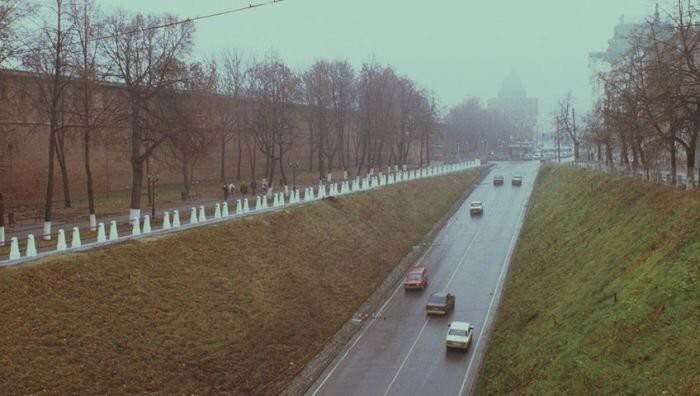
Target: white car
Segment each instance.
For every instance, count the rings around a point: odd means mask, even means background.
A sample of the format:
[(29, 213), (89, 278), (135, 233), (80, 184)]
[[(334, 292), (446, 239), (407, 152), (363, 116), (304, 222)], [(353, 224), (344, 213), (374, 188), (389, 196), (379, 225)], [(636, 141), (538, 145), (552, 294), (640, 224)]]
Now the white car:
[(483, 206), (483, 202), (481, 201), (472, 201), (470, 204), (470, 214), (482, 214), (484, 209)]
[(451, 348), (467, 350), (470, 346), (472, 340), (473, 328), (468, 322), (454, 321), (450, 323), (446, 338), (446, 348)]

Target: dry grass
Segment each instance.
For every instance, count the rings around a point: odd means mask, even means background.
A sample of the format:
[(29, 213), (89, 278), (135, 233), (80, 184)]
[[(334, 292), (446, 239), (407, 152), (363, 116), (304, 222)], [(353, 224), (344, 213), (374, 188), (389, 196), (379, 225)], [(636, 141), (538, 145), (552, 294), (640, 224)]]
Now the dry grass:
[(475, 179), (477, 172), (464, 173), (403, 184), (367, 193), (266, 215), (161, 237), (134, 241), (113, 247), (57, 257), (25, 267), (0, 269), (0, 317), (4, 331), (0, 332), (0, 395), (46, 392), (64, 394), (137, 393), (193, 393), (278, 394), (352, 314), (396, 264)]
[(698, 284), (698, 265), (700, 261), (700, 191), (686, 192), (678, 189), (644, 183), (628, 178), (617, 178), (590, 171), (547, 167), (542, 170), (533, 196), (534, 201), (520, 237), (477, 389), (478, 394), (700, 394), (700, 288)]

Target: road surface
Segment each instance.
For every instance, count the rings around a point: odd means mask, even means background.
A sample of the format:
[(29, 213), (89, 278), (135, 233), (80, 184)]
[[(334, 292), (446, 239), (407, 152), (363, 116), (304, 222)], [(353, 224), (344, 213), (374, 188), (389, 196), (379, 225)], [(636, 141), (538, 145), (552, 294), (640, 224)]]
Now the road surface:
[[(523, 162), (498, 163), (437, 235), (432, 245), (419, 260), (419, 264), (427, 267), (430, 275), (429, 287), (424, 292), (405, 292), (399, 284), (391, 296), (375, 315), (374, 319), (368, 320), (311, 387), (306, 394), (313, 395), (452, 395), (465, 394), (470, 391), (485, 349), (487, 329), (494, 317), (508, 263), (520, 229), (539, 165), (536, 161)], [(474, 327), (474, 339), (468, 352), (445, 350), (445, 337), (448, 325), (453, 320), (469, 321)], [(429, 294), (443, 290), (456, 294), (455, 310), (446, 317), (427, 317), (424, 307)], [(471, 200), (484, 201), (484, 215), (470, 216), (468, 207)], [(494, 174), (504, 175), (505, 183), (501, 186), (494, 186), (491, 181)], [(523, 184), (519, 187), (511, 186), (512, 175), (523, 175)]]

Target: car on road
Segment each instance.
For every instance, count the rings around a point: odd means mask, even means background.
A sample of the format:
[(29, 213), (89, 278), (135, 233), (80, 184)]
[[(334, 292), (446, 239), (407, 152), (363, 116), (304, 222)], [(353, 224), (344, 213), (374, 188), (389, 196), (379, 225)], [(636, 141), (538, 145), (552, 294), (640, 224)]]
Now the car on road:
[(470, 204), (470, 215), (479, 214), (483, 214), (484, 209), (483, 206), (483, 202), (481, 201), (472, 201)]
[(503, 185), (504, 181), (504, 179), (502, 175), (495, 175), (493, 178), (493, 185)]
[(455, 303), (455, 297), (453, 294), (445, 292), (437, 292), (432, 294), (431, 294), (426, 305), (426, 310), (427, 314), (432, 315), (434, 314), (439, 315), (447, 315), (450, 311), (454, 309)]
[(522, 176), (513, 176), (512, 179), (512, 186), (518, 186), (522, 185)]
[(428, 274), (426, 268), (422, 267), (413, 267), (408, 271), (407, 275), (404, 280), (403, 284), (405, 290), (416, 290), (414, 289), (424, 290), (428, 285)]
[(451, 349), (451, 348), (458, 349), (468, 350), (471, 344), (474, 328), (468, 322), (458, 321), (453, 321), (448, 325), (448, 329), (446, 337), (446, 348)]

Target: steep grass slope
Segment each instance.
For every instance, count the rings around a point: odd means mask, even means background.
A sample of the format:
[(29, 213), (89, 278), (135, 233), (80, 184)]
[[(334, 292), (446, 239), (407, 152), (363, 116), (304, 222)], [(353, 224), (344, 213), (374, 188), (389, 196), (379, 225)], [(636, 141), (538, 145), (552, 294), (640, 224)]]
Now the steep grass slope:
[(277, 394), (323, 346), (401, 259), (477, 178), (477, 170), (398, 185), (271, 214), (81, 253), (65, 255), (28, 266), (0, 269), (0, 394), (49, 393), (64, 394), (142, 393), (187, 394), (229, 393), (242, 394)]
[(663, 394), (700, 394), (700, 286), (697, 281), (700, 262), (700, 193), (682, 191), (629, 179), (612, 177), (585, 170), (544, 167), (538, 179), (531, 207), (518, 244), (486, 357), (477, 386), (477, 394)]

